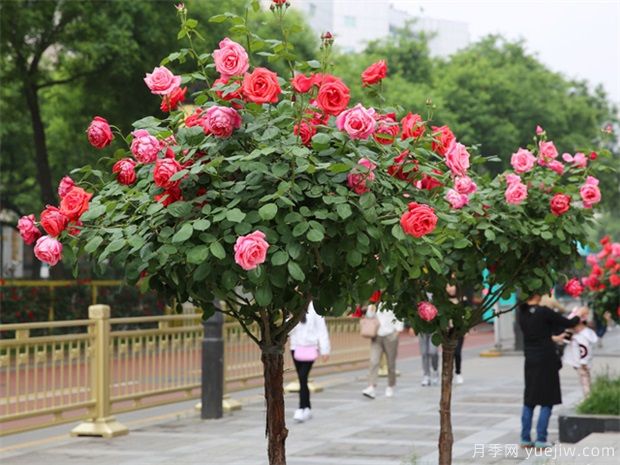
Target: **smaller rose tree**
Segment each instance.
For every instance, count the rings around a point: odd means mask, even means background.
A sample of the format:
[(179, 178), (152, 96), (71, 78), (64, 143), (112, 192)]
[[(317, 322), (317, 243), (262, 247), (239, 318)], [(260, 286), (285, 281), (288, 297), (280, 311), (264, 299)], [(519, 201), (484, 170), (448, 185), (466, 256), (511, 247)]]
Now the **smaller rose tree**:
[[(435, 202), (431, 191), (445, 167), (439, 161), (453, 139), (445, 128), (428, 128), (422, 116), (393, 107), (373, 108), (350, 102), (349, 87), (330, 72), (332, 37), (324, 34), (320, 60), (297, 61), (287, 38), (290, 32), (283, 25), (282, 40), (263, 40), (248, 29), (245, 17), (227, 13), (210, 18), (212, 22), (232, 22), (231, 32), (240, 34), (246, 46), (226, 37), (211, 54), (191, 46), (171, 54), (143, 80), (160, 102), (164, 117), (147, 116), (135, 122), (133, 133), (125, 135), (97, 116), (86, 131), (90, 142), (96, 149), (107, 149), (115, 137), (125, 143), (110, 156), (100, 158), (95, 169), (89, 166), (75, 170), (60, 185), (61, 208), (47, 207), (38, 223), (33, 215), (20, 219), (20, 230), (28, 244), (36, 241), (35, 256), (51, 265), (83, 255), (91, 256), (95, 269), (101, 271), (112, 261), (124, 269), (127, 281), (202, 307), (207, 318), (214, 311), (213, 300), (226, 303), (222, 311), (236, 319), (261, 349), (264, 369), (269, 464), (286, 464), (283, 389), (283, 351), (289, 331), (297, 324), (312, 299), (319, 312), (343, 313), (352, 302), (366, 301), (377, 287), (386, 288), (392, 276), (411, 276), (421, 266), (434, 266), (441, 261), (440, 249), (430, 245), (429, 233), (440, 241), (450, 215), (446, 202)], [(387, 72), (385, 63), (378, 62), (363, 74), (360, 84), (374, 93)], [(292, 73), (287, 79), (262, 66), (252, 66), (251, 59), (284, 60)], [(196, 21), (188, 18), (184, 6), (178, 7), (182, 25), (179, 37), (199, 38)], [(176, 76), (166, 65), (194, 60), (198, 69)], [(280, 1), (272, 10), (282, 26), (287, 5)], [(458, 154), (447, 158), (455, 167), (465, 164), (463, 146)]]
[(620, 243), (612, 241), (608, 235), (599, 241), (602, 247), (598, 253), (589, 255), (586, 259), (589, 270), (588, 276), (581, 278), (572, 278), (565, 284), (565, 291), (574, 298), (581, 297), (586, 300), (597, 315), (604, 320), (607, 314), (616, 321), (620, 323)]
[[(496, 317), (496, 302), (518, 290), (522, 296), (550, 292), (561, 270), (568, 269), (578, 259), (577, 242), (587, 243), (588, 225), (593, 222), (593, 206), (602, 199), (597, 180), (593, 175), (596, 169), (595, 156), (587, 157), (582, 153), (564, 154), (561, 163), (557, 149), (540, 129), (531, 146), (519, 149), (510, 157), (513, 170), (491, 179), (468, 170), (469, 165), (483, 162), (482, 157), (470, 156), (464, 146), (453, 141), (443, 154), (449, 171), (441, 178), (444, 186), (433, 189), (435, 197), (428, 201), (438, 203), (443, 196), (452, 209), (449, 215), (439, 215), (443, 225), (442, 240), (430, 242), (416, 248), (417, 253), (425, 253), (420, 248), (436, 249), (444, 261), (428, 260), (429, 267), (416, 257), (412, 257), (410, 273), (399, 282), (395, 279), (385, 295), (386, 302), (392, 301), (398, 315), (409, 320), (417, 332), (431, 333), (434, 344), (442, 346), (442, 392), (440, 404), (441, 429), (439, 439), (439, 464), (446, 465), (451, 463), (453, 441), (450, 410), (454, 352), (458, 339), (483, 320), (483, 316), (490, 309)], [(474, 304), (472, 292), (483, 296), (480, 303)], [(457, 288), (455, 298), (447, 293), (448, 286)], [(485, 283), (482, 278), (485, 268), (489, 273)], [(492, 290), (482, 295), (485, 286)]]

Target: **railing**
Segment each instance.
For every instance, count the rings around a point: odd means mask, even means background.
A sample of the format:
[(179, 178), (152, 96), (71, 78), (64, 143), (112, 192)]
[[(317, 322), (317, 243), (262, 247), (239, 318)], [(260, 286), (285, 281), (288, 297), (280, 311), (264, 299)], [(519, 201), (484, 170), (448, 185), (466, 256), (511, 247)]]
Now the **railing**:
[[(95, 305), (89, 308), (89, 319), (60, 322), (13, 324), (0, 325), (0, 330), (15, 336), (0, 341), (0, 436), (62, 423), (85, 420), (73, 433), (109, 437), (126, 432), (126, 428), (114, 421), (112, 414), (199, 397), (201, 384), (201, 349), (203, 330), (199, 314), (127, 318), (110, 318), (109, 306)], [(236, 322), (226, 322), (223, 328), (226, 390), (230, 391), (242, 389), (250, 384), (262, 384), (262, 367), (259, 349)], [(359, 336), (358, 320), (346, 317), (326, 319), (333, 351), (328, 362), (317, 361), (317, 370), (368, 361), (369, 342)], [(287, 355), (285, 369), (289, 379), (294, 373), (291, 358)], [(43, 329), (55, 335), (40, 334)]]

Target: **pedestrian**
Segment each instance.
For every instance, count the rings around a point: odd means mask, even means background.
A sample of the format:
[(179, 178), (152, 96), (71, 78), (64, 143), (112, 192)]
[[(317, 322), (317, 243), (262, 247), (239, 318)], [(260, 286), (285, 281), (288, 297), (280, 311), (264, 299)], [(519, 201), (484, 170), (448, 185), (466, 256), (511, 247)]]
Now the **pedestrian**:
[[(584, 312), (580, 309), (577, 316), (569, 320), (547, 307), (540, 305), (541, 295), (537, 294), (531, 296), (526, 302), (521, 304), (517, 316), (519, 324), (523, 333), (525, 361), (524, 368), (525, 382), (524, 397), (521, 422), (522, 426), (521, 435), (521, 447), (549, 448), (551, 445), (547, 440), (547, 429), (553, 405), (562, 404), (559, 371), (561, 361), (557, 354), (555, 344), (552, 338), (554, 328), (561, 327), (565, 329), (573, 327), (579, 323)], [(537, 437), (535, 442), (531, 442), (531, 428), (535, 406), (541, 406), (536, 429)]]
[(437, 385), (439, 380), (438, 371), (438, 362), (439, 358), (438, 351), (438, 347), (433, 344), (431, 338), (432, 334), (422, 333), (418, 333), (418, 338), (423, 370), (423, 376), (421, 384), (423, 386)]
[[(458, 338), (456, 348), (455, 347), (454, 360), (455, 373), (454, 382), (457, 384), (463, 384), (464, 380), (461, 372), (462, 366), (462, 350), (464, 342), (464, 335)], [(450, 302), (454, 304), (459, 304), (459, 300), (456, 286), (449, 284), (446, 287), (446, 291), (449, 297)], [(464, 297), (464, 301), (468, 301), (467, 297)], [(423, 387), (426, 384), (422, 383)]]
[(324, 318), (317, 314), (311, 301), (306, 312), (301, 318), (300, 321), (289, 334), (290, 338), (290, 346), (292, 356), (299, 380), (299, 407), (294, 414), (294, 420), (301, 423), (312, 418), (310, 398), (310, 393), (308, 385), (308, 378), (314, 362), (321, 354), (323, 361), (327, 361), (330, 350), (330, 342), (326, 324)]
[(370, 358), (369, 383), (368, 387), (363, 390), (362, 394), (371, 399), (376, 398), (376, 388), (378, 377), (378, 372), (382, 354), (385, 353), (387, 361), (388, 375), (388, 385), (385, 391), (385, 397), (392, 397), (394, 394), (394, 389), (396, 382), (396, 362), (399, 340), (399, 333), (403, 330), (404, 324), (397, 319), (392, 311), (384, 308), (382, 303), (378, 302), (376, 306), (372, 304), (368, 306), (366, 313), (366, 318), (377, 318), (379, 324), (376, 336), (371, 339)]
[[(594, 346), (598, 340), (596, 333), (588, 325), (586, 320), (582, 320), (574, 329), (572, 332), (566, 332), (563, 338), (566, 343), (563, 360), (568, 365), (573, 367), (579, 376), (585, 398), (589, 395), (591, 387), (591, 376), (590, 371), (592, 360), (592, 354)], [(588, 311), (587, 307), (583, 307), (583, 311)]]

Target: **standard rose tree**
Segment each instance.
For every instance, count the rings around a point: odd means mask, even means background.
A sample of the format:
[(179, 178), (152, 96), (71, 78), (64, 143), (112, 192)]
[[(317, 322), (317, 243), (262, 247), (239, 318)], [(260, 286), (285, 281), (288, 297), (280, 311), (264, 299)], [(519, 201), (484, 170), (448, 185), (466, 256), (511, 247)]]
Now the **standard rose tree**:
[[(431, 333), (434, 344), (442, 346), (442, 380), (440, 450), (440, 465), (451, 463), (452, 434), (450, 412), (453, 358), (457, 340), (480, 322), (488, 311), (493, 312), (499, 299), (519, 290), (522, 297), (537, 293), (547, 293), (558, 279), (560, 272), (571, 267), (578, 260), (577, 243), (587, 243), (588, 226), (593, 220), (593, 208), (601, 199), (598, 182), (593, 175), (597, 168), (596, 163), (581, 156), (564, 154), (565, 164), (557, 160), (558, 153), (553, 142), (547, 140), (545, 132), (540, 131), (531, 147), (518, 149), (510, 158), (514, 172), (506, 172), (493, 179), (478, 176), (467, 167), (480, 162), (479, 157), (470, 156), (465, 148), (453, 141), (448, 149), (437, 147), (435, 151), (445, 153), (445, 162), (450, 171), (446, 184), (447, 190), (433, 189), (436, 206), (443, 195), (452, 208), (450, 215), (439, 215), (439, 221), (448, 223), (441, 241), (428, 241), (423, 247), (437, 249), (443, 260), (429, 260), (430, 267), (413, 257), (409, 275), (400, 280), (395, 276), (384, 295), (387, 302), (393, 302), (398, 315), (409, 320), (417, 332)], [(613, 247), (609, 245), (599, 254), (601, 260), (613, 256)], [(447, 293), (448, 286), (457, 288), (456, 300)], [(422, 221), (418, 221), (410, 233), (416, 237)], [(414, 206), (412, 212), (423, 211), (427, 206)], [(452, 134), (442, 130), (443, 136), (453, 140)], [(402, 216), (403, 228), (407, 228), (407, 216)], [(485, 283), (482, 278), (486, 268), (488, 275)], [(617, 271), (617, 264), (608, 269)], [(418, 246), (416, 252), (423, 253)]]
[[(445, 161), (438, 153), (446, 153), (454, 137), (447, 127), (429, 127), (420, 115), (394, 107), (378, 108), (350, 101), (349, 87), (339, 78), (330, 74), (332, 37), (324, 35), (320, 61), (296, 62), (284, 29), (282, 41), (264, 40), (253, 34), (245, 47), (232, 38), (224, 38), (214, 52), (191, 47), (172, 54), (146, 76), (145, 83), (161, 104), (163, 117), (148, 116), (135, 122), (133, 131), (127, 136), (98, 116), (87, 130), (90, 142), (97, 150), (115, 141), (120, 147), (108, 158), (101, 158), (96, 170), (88, 166), (76, 170), (60, 184), (64, 194), (59, 208), (48, 207), (37, 224), (33, 215), (20, 219), (20, 229), (27, 243), (36, 241), (36, 256), (53, 266), (64, 251), (66, 257), (90, 256), (97, 273), (113, 262), (125, 271), (127, 281), (202, 307), (207, 318), (214, 310), (213, 300), (226, 302), (222, 311), (238, 320), (261, 349), (264, 367), (270, 464), (284, 464), (286, 435), (283, 398), (283, 350), (289, 332), (297, 323), (312, 299), (319, 313), (341, 313), (354, 303), (367, 301), (376, 288), (386, 288), (392, 276), (414, 276), (419, 267), (441, 262), (440, 249), (431, 246), (430, 236), (440, 241), (450, 228), (450, 205), (430, 189), (441, 189), (448, 169), (463, 174), (468, 166), (466, 148), (459, 144)], [(290, 76), (279, 76), (268, 68), (251, 66), (253, 48), (272, 61), (283, 58), (292, 70)], [(387, 72), (385, 63), (377, 63), (356, 84), (376, 91)], [(181, 35), (197, 39), (196, 22), (180, 7)], [(245, 18), (225, 13), (210, 19), (214, 22), (231, 21), (234, 32), (246, 28)], [(170, 69), (176, 61), (187, 63), (194, 58), (198, 69), (179, 76)], [(458, 187), (467, 198), (476, 189), (472, 181), (462, 178)], [(286, 13), (285, 3), (272, 8), (278, 20)], [(250, 326), (259, 327), (258, 337)]]

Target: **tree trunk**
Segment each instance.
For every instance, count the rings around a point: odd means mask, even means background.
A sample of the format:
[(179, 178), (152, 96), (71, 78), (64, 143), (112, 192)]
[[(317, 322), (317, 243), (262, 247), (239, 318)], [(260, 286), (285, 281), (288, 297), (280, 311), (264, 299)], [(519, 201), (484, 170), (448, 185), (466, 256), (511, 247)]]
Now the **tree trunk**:
[(285, 444), (288, 431), (285, 425), (284, 391), (283, 386), (283, 347), (275, 347), (264, 348), (261, 357), (264, 368), (264, 376), (265, 396), (267, 412), (266, 415), (266, 435), (268, 439), (268, 453), (269, 465), (286, 465)]
[(43, 205), (56, 205), (56, 196), (53, 189), (47, 149), (45, 131), (41, 116), (37, 90), (34, 84), (27, 80), (24, 84), (25, 97), (31, 117), (31, 121), (33, 133), (33, 138), (35, 149), (36, 178), (40, 188), (41, 198)]
[(439, 453), (439, 465), (451, 465), (452, 461), (452, 457), (453, 437), (451, 421), (451, 404), (452, 384), (454, 365), (454, 355), (457, 342), (455, 336), (448, 336), (442, 344), (442, 362), (441, 385), (440, 414), (440, 431), (438, 447)]

